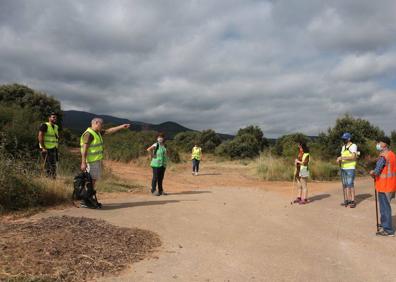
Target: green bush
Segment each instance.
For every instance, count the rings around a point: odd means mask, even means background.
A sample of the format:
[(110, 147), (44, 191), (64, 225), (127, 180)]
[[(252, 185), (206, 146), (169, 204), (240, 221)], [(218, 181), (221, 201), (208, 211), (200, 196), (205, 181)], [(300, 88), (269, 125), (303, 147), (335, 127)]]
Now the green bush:
[(254, 158), (260, 154), (260, 144), (254, 136), (250, 134), (244, 134), (242, 135), (238, 135), (231, 141), (226, 142), (220, 145), (216, 150), (216, 152), (219, 156), (228, 157), (232, 159), (237, 159)]
[(104, 136), (105, 152), (105, 157), (108, 159), (125, 162), (128, 162), (141, 156), (147, 155), (146, 149), (154, 143), (156, 139), (156, 133), (152, 131), (132, 132), (134, 131), (122, 131), (112, 135)]
[(294, 158), (297, 156), (298, 152), (298, 147), (297, 147), (299, 143), (308, 143), (310, 140), (307, 136), (301, 133), (295, 133), (291, 134), (285, 135), (277, 139), (275, 145), (272, 150), (274, 154), (278, 155), (276, 156), (281, 156), (289, 158)]
[(262, 150), (266, 147), (268, 147), (269, 143), (267, 139), (264, 136), (263, 132), (260, 127), (252, 125), (251, 125), (244, 128), (239, 129), (237, 133), (237, 136), (241, 136), (247, 134), (253, 135), (256, 139), (259, 144), (261, 150)]
[[(364, 158), (372, 153), (372, 148), (370, 148), (371, 145), (367, 143), (370, 139), (372, 141), (377, 139), (379, 137), (384, 136), (384, 132), (376, 126), (372, 125), (369, 121), (362, 119), (358, 118), (354, 118), (348, 115), (342, 117), (337, 119), (334, 127), (328, 129), (327, 133), (320, 133), (317, 142), (321, 145), (322, 157), (325, 158), (330, 159), (340, 155), (342, 143), (341, 137), (344, 132), (350, 132), (352, 135), (352, 140), (358, 147), (361, 153), (361, 157)], [(370, 156), (375, 158), (376, 154)]]
[(58, 115), (58, 121), (61, 125), (62, 121), (62, 113), (61, 109), (60, 102), (53, 98), (48, 96), (44, 93), (36, 91), (26, 86), (18, 84), (8, 84), (6, 85), (0, 85), (0, 103), (7, 106), (11, 106), (16, 105), (22, 108), (28, 108), (38, 115), (40, 121), (46, 121), (48, 117), (51, 112), (56, 112)]
[[(104, 137), (105, 151), (105, 157), (108, 159), (117, 161), (128, 162), (132, 160), (137, 159), (142, 156), (147, 156), (147, 152), (146, 149), (155, 143), (157, 133), (152, 131), (132, 132), (134, 131), (123, 131), (115, 134), (106, 136)], [(177, 147), (173, 141), (167, 141), (166, 144), (169, 160), (176, 163), (180, 162), (180, 158)]]
[(174, 141), (175, 145), (183, 152), (191, 152), (192, 149), (195, 144), (200, 142), (201, 133), (200, 132), (192, 131), (186, 131), (188, 132), (183, 132), (179, 133), (175, 136)]

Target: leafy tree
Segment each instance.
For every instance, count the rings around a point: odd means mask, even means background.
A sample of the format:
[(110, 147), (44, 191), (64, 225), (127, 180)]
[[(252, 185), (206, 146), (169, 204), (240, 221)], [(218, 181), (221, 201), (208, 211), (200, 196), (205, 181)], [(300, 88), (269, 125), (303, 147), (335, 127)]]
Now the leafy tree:
[(263, 132), (260, 127), (252, 125), (239, 129), (237, 133), (237, 136), (241, 136), (245, 134), (249, 134), (255, 137), (257, 141), (260, 145), (261, 150), (265, 147), (267, 147), (269, 143), (268, 142), (268, 141), (264, 136)]
[(39, 120), (46, 121), (48, 117), (51, 112), (56, 112), (58, 115), (58, 122), (61, 126), (62, 122), (62, 114), (60, 102), (53, 98), (48, 96), (44, 93), (36, 91), (26, 86), (18, 84), (9, 84), (5, 85), (0, 85), (0, 103), (4, 105), (16, 105), (22, 108), (28, 108), (39, 115)]
[(392, 131), (390, 136), (391, 140), (391, 144), (393, 149), (396, 149), (396, 131)]
[(280, 156), (289, 157), (295, 157), (298, 151), (297, 148), (297, 144), (300, 143), (307, 143), (311, 140), (307, 136), (301, 133), (295, 133), (291, 134), (285, 135), (277, 139), (277, 140), (273, 149), (273, 151), (276, 155)]
[(345, 132), (350, 132), (352, 135), (352, 141), (357, 144), (362, 156), (368, 155), (371, 150), (369, 147), (372, 146), (367, 142), (370, 140), (375, 140), (380, 137), (384, 136), (384, 132), (376, 126), (372, 125), (369, 121), (362, 119), (358, 118), (354, 118), (349, 115), (345, 115), (345, 116), (338, 118), (334, 127), (327, 130), (327, 133), (322, 133), (319, 135), (318, 142), (320, 145), (322, 153), (325, 158), (333, 158), (340, 154), (340, 148), (342, 144), (341, 136)]
[(185, 131), (187, 132), (182, 132), (177, 134), (174, 139), (175, 145), (176, 146), (181, 150), (185, 152), (190, 152), (195, 144), (199, 142), (201, 136), (201, 132), (191, 131)]
[(238, 135), (231, 141), (226, 142), (220, 145), (216, 150), (216, 154), (223, 156), (229, 157), (232, 159), (237, 159), (252, 158), (258, 156), (260, 153), (260, 145), (254, 135), (248, 134), (241, 134), (243, 135)]
[(220, 145), (222, 141), (221, 140), (221, 139), (215, 131), (211, 129), (206, 130), (202, 131), (199, 137), (199, 142), (201, 146), (203, 151), (207, 153), (212, 153), (215, 151), (216, 147)]

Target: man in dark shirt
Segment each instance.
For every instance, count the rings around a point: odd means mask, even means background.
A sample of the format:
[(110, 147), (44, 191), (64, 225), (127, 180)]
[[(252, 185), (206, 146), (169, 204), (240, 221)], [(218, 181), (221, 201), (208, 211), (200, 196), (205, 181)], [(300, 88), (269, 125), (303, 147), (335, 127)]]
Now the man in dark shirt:
[(59, 138), (58, 131), (58, 126), (56, 125), (57, 119), (57, 113), (51, 113), (49, 117), (48, 122), (42, 123), (39, 129), (38, 138), (41, 155), (44, 161), (43, 162), (44, 168), (46, 172), (47, 176), (56, 179), (56, 164), (58, 160), (58, 142)]

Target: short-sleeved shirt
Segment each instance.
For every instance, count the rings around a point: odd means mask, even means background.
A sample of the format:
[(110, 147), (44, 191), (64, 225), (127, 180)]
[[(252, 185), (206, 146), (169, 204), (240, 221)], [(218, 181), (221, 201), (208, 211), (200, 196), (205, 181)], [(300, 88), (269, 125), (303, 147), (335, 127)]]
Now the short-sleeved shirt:
[[(39, 131), (42, 132), (46, 133), (48, 129), (48, 127), (46, 123), (44, 123), (40, 125)], [(51, 126), (54, 128), (54, 127), (52, 124)]]
[[(85, 134), (84, 132), (83, 139), (83, 144), (87, 144), (90, 145), (94, 139), (94, 138), (91, 133), (87, 132)], [(105, 130), (101, 130), (100, 133), (102, 135), (106, 134), (105, 133)]]

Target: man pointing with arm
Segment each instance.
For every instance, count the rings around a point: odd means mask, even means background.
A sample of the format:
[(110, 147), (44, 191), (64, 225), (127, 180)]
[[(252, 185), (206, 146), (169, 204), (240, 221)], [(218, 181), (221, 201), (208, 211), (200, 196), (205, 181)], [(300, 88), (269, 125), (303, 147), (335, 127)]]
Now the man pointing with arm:
[(100, 179), (102, 168), (102, 161), (104, 157), (104, 147), (103, 142), (102, 135), (106, 135), (111, 134), (130, 127), (130, 124), (125, 124), (107, 129), (103, 130), (103, 118), (94, 118), (91, 122), (91, 126), (83, 133), (80, 139), (81, 152), (82, 158), (80, 169), (84, 172), (85, 171), (89, 172), (92, 178), (92, 182), (94, 189), (96, 181)]

